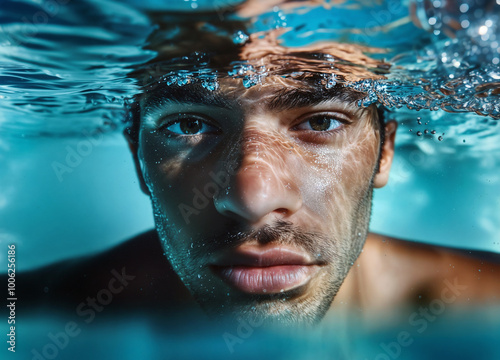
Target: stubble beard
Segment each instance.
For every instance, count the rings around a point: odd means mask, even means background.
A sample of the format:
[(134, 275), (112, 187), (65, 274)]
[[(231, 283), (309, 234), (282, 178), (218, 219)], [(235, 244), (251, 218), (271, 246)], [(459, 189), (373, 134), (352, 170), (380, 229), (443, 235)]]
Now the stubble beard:
[[(183, 243), (175, 241), (178, 230), (169, 223), (156, 197), (151, 196), (154, 213), (155, 225), (166, 256), (174, 270), (199, 304), (206, 313), (215, 318), (238, 317), (252, 322), (289, 325), (310, 325), (319, 323), (326, 314), (350, 269), (358, 257), (366, 240), (371, 212), (371, 206), (373, 187), (370, 186), (353, 211), (351, 222), (350, 239), (342, 241), (320, 234), (313, 234), (304, 232), (287, 222), (279, 222), (262, 231), (266, 237), (285, 232), (294, 233), (293, 238), (279, 239), (278, 242), (293, 244), (296, 239), (309, 239), (308, 251), (321, 251), (328, 259), (327, 265), (323, 267), (315, 280), (316, 284), (312, 292), (308, 292), (306, 296), (297, 295), (293, 290), (287, 293), (262, 296), (245, 295), (237, 299), (227, 296), (221, 296), (220, 292), (210, 291), (210, 287), (199, 281), (199, 262), (196, 261), (196, 257), (187, 255), (185, 249), (178, 245)], [(206, 253), (211, 251), (212, 247), (207, 245), (207, 249), (193, 249), (192, 255), (197, 251)]]

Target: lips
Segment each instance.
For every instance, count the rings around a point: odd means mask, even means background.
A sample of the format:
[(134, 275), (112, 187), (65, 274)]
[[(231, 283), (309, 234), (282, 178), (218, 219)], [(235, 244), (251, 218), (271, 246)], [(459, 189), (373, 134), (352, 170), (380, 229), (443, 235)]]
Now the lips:
[(320, 264), (314, 263), (308, 255), (300, 251), (284, 247), (274, 247), (263, 249), (248, 247), (246, 248), (239, 248), (225, 253), (221, 256), (212, 264), (211, 268), (215, 274), (232, 287), (246, 293), (255, 294), (273, 294), (288, 291), (307, 284), (320, 268)]

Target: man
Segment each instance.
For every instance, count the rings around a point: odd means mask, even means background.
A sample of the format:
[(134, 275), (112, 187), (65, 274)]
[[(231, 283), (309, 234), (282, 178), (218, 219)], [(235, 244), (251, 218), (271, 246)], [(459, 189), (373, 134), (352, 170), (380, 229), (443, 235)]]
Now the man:
[[(91, 296), (109, 288), (113, 301), (112, 308), (142, 309), (168, 312), (179, 308), (192, 311), (195, 302), (214, 318), (232, 316), (262, 319), (271, 323), (318, 323), (331, 310), (349, 308), (368, 317), (396, 313), (398, 308), (426, 303), (442, 295), (444, 287), (455, 305), (470, 300), (497, 302), (500, 292), (497, 277), (500, 270), (498, 256), (490, 255), (491, 261), (458, 251), (390, 239), (368, 232), (373, 189), (385, 186), (388, 181), (394, 150), (396, 122), (383, 120), (383, 113), (374, 105), (364, 108), (357, 105), (366, 95), (350, 88), (341, 82), (379, 78), (387, 66), (364, 55), (367, 48), (338, 44), (317, 44), (311, 47), (287, 49), (278, 43), (278, 30), (263, 37), (256, 33), (242, 46), (232, 46), (227, 52), (217, 52), (209, 66), (222, 67), (236, 60), (246, 62), (254, 77), (220, 76), (207, 85), (199, 70), (190, 78), (167, 76), (152, 82), (138, 98), (131, 126), (126, 132), (143, 191), (152, 199), (157, 234), (149, 232), (93, 259), (53, 266), (41, 277), (35, 274), (21, 286), (36, 296), (20, 296), (31, 305), (65, 303), (90, 320), (110, 303), (109, 297)], [(183, 56), (200, 45), (197, 37), (188, 31), (189, 37), (198, 41), (177, 47), (166, 46), (169, 56), (178, 55), (173, 64), (190, 59)], [(220, 49), (229, 47), (227, 42), (214, 42)], [(267, 72), (257, 72), (258, 66), (265, 66)], [(329, 82), (333, 74), (338, 83)], [(205, 37), (201, 45), (208, 47)], [(289, 72), (284, 74), (284, 62)]]

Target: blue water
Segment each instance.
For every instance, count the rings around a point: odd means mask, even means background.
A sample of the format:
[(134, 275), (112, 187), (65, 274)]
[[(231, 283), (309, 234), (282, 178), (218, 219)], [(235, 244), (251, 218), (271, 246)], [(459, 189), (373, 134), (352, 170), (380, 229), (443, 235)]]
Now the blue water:
[[(152, 0), (104, 1), (77, 0), (31, 1), (0, 0), (0, 245), (15, 242), (20, 250), (19, 269), (31, 269), (68, 257), (100, 251), (153, 226), (149, 200), (140, 193), (121, 132), (126, 122), (126, 106), (145, 83), (157, 80), (154, 75), (134, 79), (129, 72), (141, 68), (162, 70), (162, 81), (181, 83), (202, 79), (206, 87), (216, 86), (218, 76), (241, 77), (249, 87), (264, 82), (274, 69), (260, 69), (238, 62), (215, 73), (205, 66), (179, 70), (155, 63), (158, 53), (150, 47), (153, 33), (175, 36), (175, 24), (160, 30), (158, 12), (174, 10), (189, 13), (214, 8), (221, 18), (231, 19), (230, 7), (240, 1), (221, 0), (157, 1)], [(323, 6), (317, 4), (292, 10), (276, 6), (257, 15), (250, 28), (226, 34), (234, 43), (243, 43), (251, 33), (278, 28), (283, 45), (296, 48), (326, 39), (370, 46), (369, 55), (392, 66), (380, 81), (345, 81), (345, 85), (368, 92), (361, 106), (382, 102), (388, 110), (388, 117), (398, 120), (397, 152), (389, 186), (375, 192), (371, 230), (400, 238), (458, 247), (500, 251), (500, 134), (498, 120), (500, 116), (499, 4), (484, 0), (482, 6), (444, 6), (444, 2), (415, 1), (417, 20), (411, 20), (409, 2), (389, 1), (378, 4), (350, 1), (335, 5), (327, 0)], [(208, 334), (189, 333), (184, 337), (162, 332), (139, 320), (117, 328), (105, 323), (91, 327), (59, 354), (57, 358), (121, 358), (200, 358), (209, 345), (213, 357), (253, 358), (264, 344), (274, 358), (298, 356), (300, 349), (313, 358), (330, 358), (331, 353), (346, 358), (377, 358), (381, 343), (390, 343), (403, 328), (389, 328), (376, 334), (339, 333), (340, 329), (327, 329), (323, 334), (303, 339), (283, 353), (282, 346), (291, 344), (289, 338), (274, 334), (274, 345), (255, 335), (232, 356), (222, 339), (222, 332)], [(455, 338), (468, 341), (442, 344), (440, 334), (450, 326), (447, 322), (436, 323), (398, 358), (427, 358), (429, 350), (441, 358), (494, 358), (500, 351), (493, 339), (498, 332), (498, 322), (480, 323), (470, 318), (457, 325)], [(47, 332), (59, 330), (70, 319), (26, 319), (26, 331), (18, 336), (31, 345), (22, 349), (27, 360), (32, 348), (41, 349), (47, 342)], [(64, 161), (69, 151), (90, 138), (100, 139), (72, 172), (58, 178), (51, 164)], [(341, 80), (331, 74), (338, 72), (337, 59), (314, 60), (315, 69), (324, 75), (325, 86)], [(338, 340), (325, 343), (325, 334)], [(302, 67), (311, 63), (297, 58)], [(0, 265), (5, 270), (3, 256)]]
[[(137, 318), (128, 321), (100, 319), (91, 324), (77, 323), (79, 334), (69, 338), (65, 347), (56, 349), (57, 358), (80, 360), (95, 358), (128, 360), (137, 359), (256, 359), (348, 359), (377, 360), (394, 358), (408, 360), (431, 359), (496, 359), (500, 351), (498, 340), (499, 324), (498, 309), (485, 309), (460, 316), (445, 313), (424, 327), (413, 327), (407, 324), (390, 327), (379, 327), (374, 331), (363, 329), (353, 317), (348, 327), (332, 324), (305, 331), (291, 331), (284, 329), (262, 329), (258, 327), (238, 334), (238, 322), (207, 326), (192, 326), (193, 320), (188, 318), (181, 325), (174, 329)], [(79, 321), (74, 318), (48, 318), (43, 316), (37, 321), (25, 321), (31, 332), (24, 333), (25, 341), (31, 345), (23, 347), (18, 355), (24, 359), (31, 359), (35, 353), (42, 354), (48, 344), (53, 344), (49, 336), (61, 333), (69, 321)], [(229, 334), (239, 338), (238, 342), (227, 341)], [(398, 345), (398, 337), (405, 340)]]

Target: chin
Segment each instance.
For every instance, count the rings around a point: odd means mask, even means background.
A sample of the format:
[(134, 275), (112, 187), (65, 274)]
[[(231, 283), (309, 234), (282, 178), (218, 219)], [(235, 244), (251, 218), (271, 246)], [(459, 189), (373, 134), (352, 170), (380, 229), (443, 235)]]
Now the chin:
[(224, 300), (216, 299), (209, 300), (205, 297), (195, 297), (205, 312), (212, 318), (218, 321), (243, 321), (255, 327), (263, 325), (272, 326), (309, 326), (319, 324), (328, 310), (340, 286), (337, 282), (331, 285), (327, 285), (320, 288), (310, 289), (305, 293), (299, 288), (284, 293), (265, 295), (252, 295), (241, 297), (226, 297)]

